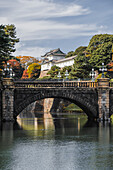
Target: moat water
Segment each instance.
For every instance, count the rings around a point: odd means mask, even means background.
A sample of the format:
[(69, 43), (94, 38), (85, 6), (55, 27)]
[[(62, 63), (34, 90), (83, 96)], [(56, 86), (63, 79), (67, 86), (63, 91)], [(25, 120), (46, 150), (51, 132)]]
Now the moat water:
[(1, 124), (0, 139), (0, 170), (95, 170), (102, 169), (108, 170), (113, 169), (113, 124), (108, 122), (102, 123), (90, 122), (85, 118), (79, 118), (72, 114), (61, 115), (61, 114), (53, 116), (50, 114), (45, 114), (35, 118), (30, 118), (18, 119), (16, 123), (10, 123), (6, 122)]

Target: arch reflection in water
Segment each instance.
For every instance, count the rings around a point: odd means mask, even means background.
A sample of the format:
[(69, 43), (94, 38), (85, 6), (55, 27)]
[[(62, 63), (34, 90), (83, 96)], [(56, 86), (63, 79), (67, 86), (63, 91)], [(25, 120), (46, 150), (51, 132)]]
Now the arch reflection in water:
[(33, 118), (35, 119), (31, 118), (33, 119), (29, 118), (27, 118), (21, 119), (23, 118), (18, 118), (17, 121), (20, 127), (24, 130), (31, 131), (31, 130), (35, 133), (33, 134), (37, 136), (40, 135), (38, 136), (43, 135), (48, 133), (52, 133), (53, 134), (55, 129), (53, 119), (51, 114), (49, 112), (48, 114), (46, 113), (44, 114), (42, 114), (38, 117), (40, 118)]
[(55, 131), (55, 133), (59, 132), (59, 130), (61, 134), (68, 134), (68, 133), (73, 135), (77, 133), (77, 134), (80, 133), (81, 128), (82, 128), (87, 121), (87, 118), (83, 119), (76, 117), (76, 115), (69, 115), (69, 113), (67, 114), (55, 114), (46, 113), (42, 114), (39, 114), (38, 117), (33, 119), (29, 118), (23, 118), (25, 119), (18, 118), (17, 121), (20, 127), (25, 130), (33, 130), (37, 130), (37, 132), (35, 131), (36, 135), (38, 135), (42, 130), (46, 135), (46, 133), (50, 133), (50, 131)]
[(71, 117), (67, 116), (56, 116), (58, 115), (53, 116), (50, 114), (45, 114), (39, 117), (41, 118), (29, 119), (19, 119), (17, 123), (5, 123), (1, 124), (0, 145), (0, 150), (1, 156), (0, 167), (5, 170), (9, 168), (10, 169), (17, 169), (15, 170), (24, 169), (29, 169), (27, 170), (34, 169), (44, 169), (48, 170), (55, 167), (55, 169), (66, 169), (67, 166), (69, 170), (70, 169), (81, 169), (82, 166), (85, 169), (101, 169), (104, 167), (108, 169), (112, 168), (113, 152), (113, 134), (112, 136), (113, 129), (113, 125), (104, 123), (106, 124), (92, 122), (88, 122), (87, 120), (75, 118), (74, 119), (73, 114)]

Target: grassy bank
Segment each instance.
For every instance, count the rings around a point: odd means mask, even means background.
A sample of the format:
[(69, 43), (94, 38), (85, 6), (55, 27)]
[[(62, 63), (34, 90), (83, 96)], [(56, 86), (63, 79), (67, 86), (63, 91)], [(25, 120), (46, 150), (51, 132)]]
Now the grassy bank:
[(71, 103), (71, 104), (64, 108), (64, 112), (76, 112), (83, 113), (83, 110), (79, 107), (73, 103)]
[(113, 125), (113, 113), (110, 118)]

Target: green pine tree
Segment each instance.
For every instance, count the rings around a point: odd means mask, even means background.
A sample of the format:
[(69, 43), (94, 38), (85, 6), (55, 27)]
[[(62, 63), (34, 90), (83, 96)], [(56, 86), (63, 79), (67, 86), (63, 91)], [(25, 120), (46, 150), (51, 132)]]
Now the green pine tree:
[(16, 27), (13, 25), (0, 25), (0, 79), (1, 77), (2, 70), (3, 68), (3, 64), (7, 62), (7, 60), (11, 59), (12, 58), (13, 58), (12, 52), (15, 52), (16, 48), (15, 50), (15, 44), (20, 41), (19, 40), (16, 36)]

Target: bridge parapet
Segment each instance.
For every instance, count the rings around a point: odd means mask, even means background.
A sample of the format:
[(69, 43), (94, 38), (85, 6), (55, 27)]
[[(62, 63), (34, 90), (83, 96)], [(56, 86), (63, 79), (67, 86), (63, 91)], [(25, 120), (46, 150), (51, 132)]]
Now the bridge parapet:
[(94, 88), (98, 87), (98, 83), (94, 82), (85, 81), (81, 82), (83, 81), (76, 82), (78, 81), (22, 81), (24, 82), (20, 81), (14, 81), (15, 87), (16, 88), (43, 88), (47, 87), (45, 88), (51, 88), (49, 87), (54, 88), (58, 87), (63, 88), (65, 87), (70, 88), (74, 87), (89, 88)]

